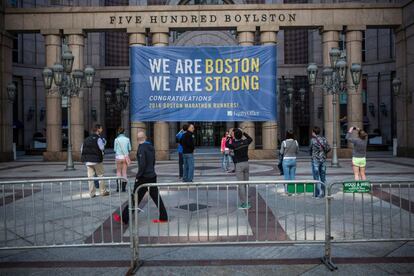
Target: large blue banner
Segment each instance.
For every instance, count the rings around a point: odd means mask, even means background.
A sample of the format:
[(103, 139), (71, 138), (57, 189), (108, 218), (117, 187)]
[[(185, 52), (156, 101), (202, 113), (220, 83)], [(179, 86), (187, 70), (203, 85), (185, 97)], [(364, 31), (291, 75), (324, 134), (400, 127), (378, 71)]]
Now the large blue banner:
[(131, 54), (131, 121), (263, 121), (276, 120), (277, 99), (276, 94), (276, 46), (264, 46), (206, 47), (150, 47), (134, 46), (130, 48)]

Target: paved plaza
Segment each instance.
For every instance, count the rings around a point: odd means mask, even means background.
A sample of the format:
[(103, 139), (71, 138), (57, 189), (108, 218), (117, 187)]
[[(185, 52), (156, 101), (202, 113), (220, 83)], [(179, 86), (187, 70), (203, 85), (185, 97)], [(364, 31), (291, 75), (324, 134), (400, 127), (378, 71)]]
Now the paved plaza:
[[(169, 222), (165, 224), (155, 224), (150, 221), (158, 216), (155, 204), (144, 199), (139, 206), (143, 211), (137, 214), (138, 222), (139, 242), (143, 245), (191, 242), (216, 242), (256, 240), (257, 244), (224, 246), (191, 246), (145, 247), (139, 250), (140, 258), (144, 263), (137, 275), (259, 275), (321, 275), (330, 273), (328, 269), (320, 263), (320, 258), (324, 253), (325, 201), (312, 198), (311, 193), (286, 196), (283, 185), (250, 185), (249, 198), (252, 208), (248, 210), (239, 209), (238, 187), (230, 185), (236, 175), (223, 172), (220, 167), (219, 154), (201, 150), (196, 158), (196, 182), (226, 181), (230, 184), (219, 189), (193, 188), (162, 188), (161, 193), (169, 215)], [(1, 232), (2, 246), (27, 246), (47, 244), (55, 244), (115, 242), (120, 246), (92, 248), (54, 248), (30, 250), (1, 251), (0, 275), (123, 275), (128, 272), (130, 261), (130, 247), (121, 243), (129, 241), (130, 227), (117, 223), (111, 219), (112, 214), (119, 211), (128, 201), (127, 193), (116, 193), (114, 181), (106, 181), (112, 193), (109, 197), (88, 198), (87, 182), (75, 182), (62, 185), (45, 184), (43, 188), (35, 185), (32, 189), (3, 190), (2, 217), (7, 216), (6, 225)], [(404, 185), (391, 188), (384, 184), (381, 188), (369, 194), (345, 194), (337, 188), (333, 188), (332, 215), (332, 235), (335, 241), (389, 237), (412, 237), (412, 192)], [(334, 261), (340, 268), (334, 273), (341, 274), (365, 275), (371, 273), (382, 275), (414, 273), (414, 242), (395, 241), (386, 243), (334, 243), (333, 248)], [(0, 181), (34, 179), (85, 177), (87, 169), (81, 164), (76, 164), (76, 172), (64, 172), (64, 163), (55, 162), (45, 163), (32, 156), (21, 156), (16, 162), (0, 163)], [(374, 152), (368, 159), (367, 175), (371, 181), (411, 181), (414, 174), (414, 166), (412, 159), (391, 157), (389, 152)], [(276, 161), (260, 161), (251, 161), (251, 180), (283, 180), (276, 169)], [(157, 163), (158, 182), (169, 183), (178, 181), (177, 162), (172, 160)], [(340, 159), (341, 168), (328, 168), (328, 179), (329, 183), (353, 180), (349, 159)], [(311, 180), (310, 161), (304, 148), (298, 161), (297, 179)], [(113, 155), (109, 154), (104, 158), (106, 176), (115, 176)], [(133, 164), (128, 172), (131, 182), (138, 167)], [(284, 242), (288, 244), (268, 245), (266, 241)], [(305, 244), (292, 244), (293, 241), (311, 241)]]

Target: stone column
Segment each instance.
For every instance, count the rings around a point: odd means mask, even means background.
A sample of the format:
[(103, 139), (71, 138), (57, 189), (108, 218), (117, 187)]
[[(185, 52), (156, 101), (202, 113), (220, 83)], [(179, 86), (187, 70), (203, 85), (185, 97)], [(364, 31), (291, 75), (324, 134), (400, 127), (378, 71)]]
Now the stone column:
[[(87, 89), (81, 89), (78, 96), (71, 98), (71, 131), (72, 143), (73, 159), (80, 162), (80, 149), (84, 139), (84, 103), (83, 105), (84, 98), (84, 94), (87, 93)], [(72, 70), (84, 70), (84, 35), (82, 30), (65, 30), (65, 34), (67, 34), (67, 41), (70, 48), (74, 57), (73, 67)]]
[[(50, 91), (52, 93), (45, 92), (46, 98), (46, 135), (47, 149), (43, 156), (45, 161), (64, 160), (62, 153), (62, 120), (61, 97), (54, 82)], [(61, 35), (59, 30), (47, 30), (42, 32), (45, 38), (45, 45), (46, 67), (51, 67), (56, 63), (61, 63)]]
[[(409, 69), (414, 68), (414, 56), (410, 52), (412, 48), (412, 38), (410, 41), (410, 34), (414, 32), (414, 25), (405, 23), (409, 26), (404, 26), (395, 30), (396, 62), (396, 77), (400, 79), (401, 83), (400, 91), (398, 96), (395, 96), (396, 108), (396, 119), (398, 146), (397, 155), (405, 157), (414, 157), (414, 151), (413, 130), (414, 128), (414, 106), (413, 102), (414, 90), (414, 80), (412, 77), (412, 71)], [(406, 9), (414, 9), (413, 4), (409, 4)], [(410, 16), (406, 18), (409, 20)]]
[[(156, 122), (154, 125), (154, 144), (156, 152), (156, 160), (169, 160), (169, 124), (166, 122)], [(163, 47), (168, 45), (169, 39), (169, 28), (157, 27), (155, 28), (151, 28), (153, 46), (159, 47)]]
[[(338, 95), (336, 95), (337, 101), (337, 107), (336, 118), (333, 118), (333, 107), (332, 105), (333, 95), (328, 94), (324, 94), (323, 100), (324, 110), (324, 132), (325, 136), (328, 140), (329, 143), (332, 147), (333, 139), (333, 120), (336, 119), (337, 131), (337, 145), (340, 145), (340, 121), (339, 123), (340, 115), (339, 108)], [(322, 36), (323, 52), (323, 63), (324, 67), (331, 67), (329, 52), (331, 48), (338, 47), (339, 35), (339, 31), (342, 31), (342, 26), (331, 26), (323, 28)], [(321, 67), (321, 72), (323, 69)]]
[[(128, 27), (127, 32), (129, 36), (129, 46), (145, 46), (146, 44), (146, 32), (145, 28), (129, 28)], [(142, 131), (146, 132), (146, 124), (143, 122), (131, 122), (130, 129), (131, 132), (130, 135), (132, 147), (132, 156), (135, 156), (138, 148), (137, 137), (137, 135), (138, 131)]]
[[(357, 88), (353, 85), (351, 74), (349, 70), (351, 67), (352, 63), (357, 63), (362, 64), (362, 32), (365, 28), (365, 26), (348, 26), (346, 34), (346, 43), (347, 65), (348, 69), (347, 74), (347, 117), (348, 127), (354, 126), (363, 129), (363, 114), (362, 89), (362, 83)], [(350, 147), (351, 143), (348, 143), (348, 147)]]
[[(277, 143), (277, 138), (278, 126), (276, 121), (267, 121), (262, 124), (262, 142), (264, 151), (269, 151), (264, 155), (269, 156), (276, 157)], [(277, 33), (279, 30), (278, 26), (261, 26), (260, 29), (261, 32), (260, 37), (260, 41), (262, 45), (276, 45), (277, 41)]]
[[(12, 44), (13, 46), (12, 38), (9, 34), (3, 31), (0, 31), (0, 85), (1, 83), (0, 92), (0, 161), (9, 161), (13, 160), (13, 104), (8, 100), (7, 86), (12, 80)], [(1, 15), (1, 20), (3, 20), (3, 16)]]
[[(238, 41), (240, 46), (254, 46), (256, 26), (238, 26), (237, 29), (238, 35), (237, 33)], [(249, 146), (249, 149), (255, 149), (255, 123), (253, 122), (247, 121), (241, 123), (240, 127), (245, 129), (243, 130), (252, 137), (253, 141)]]

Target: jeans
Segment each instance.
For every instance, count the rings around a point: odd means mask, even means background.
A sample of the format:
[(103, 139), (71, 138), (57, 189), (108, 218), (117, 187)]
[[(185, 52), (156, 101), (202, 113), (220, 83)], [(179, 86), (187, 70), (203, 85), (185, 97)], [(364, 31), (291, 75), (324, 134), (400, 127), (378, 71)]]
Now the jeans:
[[(237, 181), (249, 181), (249, 165), (248, 161), (243, 162), (237, 163), (236, 170), (235, 168), (236, 173), (236, 177)], [(247, 189), (248, 191), (248, 185), (240, 185), (239, 189), (239, 193), (241, 202), (247, 202), (248, 200)]]
[(295, 179), (296, 169), (296, 159), (284, 159), (282, 165), (283, 165), (284, 177), (285, 180), (293, 180)]
[(222, 167), (223, 171), (228, 171), (230, 168), (230, 155), (228, 154), (222, 153)]
[[(313, 178), (314, 180), (318, 180), (324, 183), (326, 183), (326, 166), (325, 162), (318, 161), (316, 160), (312, 160), (312, 170)], [(324, 197), (325, 195), (325, 185), (317, 184), (315, 188), (315, 192), (314, 196), (317, 197)]]
[(178, 153), (179, 157), (179, 177), (182, 178), (183, 176), (183, 168), (184, 164), (183, 159), (183, 153)]
[(194, 173), (194, 155), (192, 154), (183, 154), (184, 168), (183, 177), (183, 181), (186, 182), (191, 182), (193, 181)]

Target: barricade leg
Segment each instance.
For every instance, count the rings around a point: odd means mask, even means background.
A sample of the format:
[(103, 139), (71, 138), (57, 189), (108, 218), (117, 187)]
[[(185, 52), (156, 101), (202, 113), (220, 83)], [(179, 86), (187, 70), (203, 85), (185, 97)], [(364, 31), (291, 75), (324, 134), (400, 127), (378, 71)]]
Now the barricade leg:
[(339, 268), (333, 263), (331, 256), (331, 241), (332, 237), (331, 232), (331, 199), (332, 201), (331, 190), (329, 186), (327, 190), (329, 192), (325, 198), (326, 207), (325, 208), (325, 242), (324, 247), (325, 245), (325, 251), (324, 255), (321, 259), (322, 263), (323, 263), (332, 271), (333, 271)]

